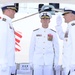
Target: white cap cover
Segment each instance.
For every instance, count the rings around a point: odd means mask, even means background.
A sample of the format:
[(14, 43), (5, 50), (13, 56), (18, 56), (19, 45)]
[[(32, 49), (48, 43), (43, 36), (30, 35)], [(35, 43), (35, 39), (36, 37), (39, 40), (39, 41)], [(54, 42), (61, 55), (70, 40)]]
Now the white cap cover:
[(11, 4), (6, 4), (2, 5), (1, 9), (2, 7), (2, 10), (9, 9), (7, 8), (13, 9), (17, 12), (18, 11), (18, 7), (16, 5), (19, 3), (9, 3)]
[(40, 18), (52, 18), (52, 16), (50, 12), (41, 12), (39, 15)]

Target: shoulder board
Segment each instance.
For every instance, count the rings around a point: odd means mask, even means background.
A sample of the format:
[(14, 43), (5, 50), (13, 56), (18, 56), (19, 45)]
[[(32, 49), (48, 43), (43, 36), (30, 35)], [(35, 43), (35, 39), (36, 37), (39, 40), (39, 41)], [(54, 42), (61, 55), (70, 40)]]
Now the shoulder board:
[(34, 31), (40, 30), (38, 29), (40, 28), (33, 30)]
[(51, 30), (55, 32), (57, 32), (55, 30), (51, 29), (49, 30)]
[(75, 25), (75, 23), (70, 24), (73, 26)]
[(2, 21), (6, 21), (6, 18), (4, 18), (0, 17), (0, 18)]
[(6, 21), (6, 18), (2, 18), (2, 21)]

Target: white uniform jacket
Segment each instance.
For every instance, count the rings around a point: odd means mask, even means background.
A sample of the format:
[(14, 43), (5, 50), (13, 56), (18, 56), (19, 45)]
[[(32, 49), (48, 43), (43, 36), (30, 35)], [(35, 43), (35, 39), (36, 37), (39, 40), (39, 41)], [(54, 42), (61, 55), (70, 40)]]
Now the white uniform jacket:
[(74, 36), (75, 30), (75, 19), (73, 22), (72, 20), (69, 24), (69, 28), (68, 41), (68, 50), (70, 51), (68, 51), (70, 55), (69, 57), (70, 59), (70, 66), (74, 66), (73, 65), (75, 66), (75, 34)]
[[(34, 64), (35, 65), (53, 65), (53, 60), (56, 66), (57, 64), (58, 66), (59, 54), (59, 47), (58, 40), (56, 32), (48, 28), (44, 29), (45, 28), (41, 28), (34, 30), (32, 34), (30, 46), (30, 54), (29, 59), (30, 57), (30, 63)], [(54, 58), (54, 54), (55, 52), (55, 56)]]
[(4, 14), (0, 20), (0, 37), (1, 35), (0, 40), (0, 64), (8, 64), (8, 66), (16, 65), (15, 64), (15, 55), (14, 57), (15, 51), (15, 41), (13, 27), (11, 26), (12, 24), (10, 23), (12, 23), (11, 19), (5, 15)]
[(63, 56), (62, 63), (63, 67), (71, 68), (70, 67), (71, 64), (75, 64), (75, 58), (74, 60), (75, 52), (75, 36), (74, 38), (75, 34), (74, 36), (75, 30), (75, 21), (73, 21), (69, 23), (68, 26), (68, 35), (69, 36), (65, 37), (65, 33), (63, 33), (61, 26), (56, 26), (56, 29), (58, 34), (61, 40), (62, 38), (63, 42)]
[[(67, 51), (68, 47), (67, 42), (68, 44), (67, 40), (68, 42), (68, 33), (66, 38), (65, 36), (65, 33), (64, 33), (61, 25), (57, 25), (56, 28), (56, 30), (58, 34), (60, 39), (63, 40), (63, 50), (62, 54), (63, 52), (62, 61), (62, 66), (64, 67), (68, 65), (70, 63), (65, 61), (67, 60), (66, 59), (68, 60), (66, 61), (69, 61), (68, 56), (69, 55)], [(68, 27), (67, 30), (65, 31), (68, 31)]]
[(10, 18), (7, 20), (8, 26), (9, 24), (9, 27), (8, 36), (9, 34), (8, 39), (8, 44), (9, 42), (8, 47), (8, 61), (9, 59), (8, 63), (9, 61), (9, 66), (15, 66), (15, 40), (14, 29), (12, 24), (12, 20)]

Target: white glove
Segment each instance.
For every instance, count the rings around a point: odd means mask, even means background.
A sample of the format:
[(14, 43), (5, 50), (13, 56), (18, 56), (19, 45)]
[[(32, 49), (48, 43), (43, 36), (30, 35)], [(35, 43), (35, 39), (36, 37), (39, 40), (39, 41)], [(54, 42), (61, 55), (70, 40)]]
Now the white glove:
[(62, 23), (62, 18), (59, 14), (56, 18), (56, 23), (57, 25), (61, 25)]

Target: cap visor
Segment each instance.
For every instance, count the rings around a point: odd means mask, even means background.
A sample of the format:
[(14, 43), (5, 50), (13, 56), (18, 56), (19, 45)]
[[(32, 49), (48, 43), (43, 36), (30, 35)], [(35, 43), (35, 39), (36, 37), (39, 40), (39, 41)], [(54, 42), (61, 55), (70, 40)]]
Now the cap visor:
[(42, 16), (41, 19), (45, 18), (49, 19), (51, 17), (47, 16)]

